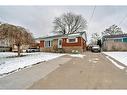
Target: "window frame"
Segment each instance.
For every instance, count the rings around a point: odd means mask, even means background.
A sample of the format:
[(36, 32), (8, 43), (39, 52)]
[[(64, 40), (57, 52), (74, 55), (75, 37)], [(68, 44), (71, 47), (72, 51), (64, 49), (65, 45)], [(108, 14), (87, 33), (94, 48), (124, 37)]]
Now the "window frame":
[[(44, 47), (46, 48), (50, 48), (51, 46), (51, 41), (52, 40), (45, 40), (44, 43)], [(50, 43), (48, 43), (48, 46), (46, 42), (49, 42), (50, 42)]]
[[(67, 43), (77, 43), (78, 42), (78, 38), (74, 37), (76, 38), (67, 38)], [(75, 41), (71, 42), (70, 39), (75, 39)]]

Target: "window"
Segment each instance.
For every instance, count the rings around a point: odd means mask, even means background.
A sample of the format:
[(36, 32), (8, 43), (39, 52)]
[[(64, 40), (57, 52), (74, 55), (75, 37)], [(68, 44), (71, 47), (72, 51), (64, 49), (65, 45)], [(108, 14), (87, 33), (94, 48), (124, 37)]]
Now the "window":
[(126, 42), (127, 44), (127, 38), (123, 38), (123, 42)]
[(75, 42), (75, 39), (69, 39), (69, 42)]
[(69, 43), (73, 43), (77, 42), (77, 38), (68, 38), (67, 41)]
[(122, 39), (114, 39), (115, 42), (122, 42)]
[(45, 41), (45, 47), (51, 47), (51, 41)]
[(59, 40), (59, 45), (62, 45), (62, 40)]

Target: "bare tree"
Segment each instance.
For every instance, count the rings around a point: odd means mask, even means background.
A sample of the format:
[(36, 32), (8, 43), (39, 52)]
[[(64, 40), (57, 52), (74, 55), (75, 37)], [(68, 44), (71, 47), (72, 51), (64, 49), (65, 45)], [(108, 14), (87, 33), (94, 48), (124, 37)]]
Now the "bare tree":
[(100, 40), (101, 39), (99, 34), (97, 33), (93, 33), (91, 39), (91, 44), (95, 44), (93, 45), (97, 44), (98, 40)]
[(54, 31), (55, 33), (68, 34), (73, 33), (80, 32), (85, 30), (87, 26), (87, 22), (81, 15), (77, 15), (70, 12), (70, 13), (63, 14), (62, 16), (58, 17), (56, 17), (53, 23), (54, 23)]
[(33, 42), (33, 38), (31, 34), (32, 33), (30, 33), (24, 28), (20, 26), (17, 26), (9, 24), (3, 24), (1, 25), (0, 26), (0, 38), (3, 39), (7, 39), (9, 41), (10, 45), (11, 46), (16, 45), (18, 48), (18, 56), (20, 56), (20, 50), (21, 52), (20, 48), (21, 46), (27, 44), (31, 44)]
[(113, 25), (108, 28), (103, 32), (102, 33), (103, 36), (108, 35), (114, 35), (119, 34), (123, 34), (123, 30), (122, 32), (121, 28), (114, 24), (115, 25)]

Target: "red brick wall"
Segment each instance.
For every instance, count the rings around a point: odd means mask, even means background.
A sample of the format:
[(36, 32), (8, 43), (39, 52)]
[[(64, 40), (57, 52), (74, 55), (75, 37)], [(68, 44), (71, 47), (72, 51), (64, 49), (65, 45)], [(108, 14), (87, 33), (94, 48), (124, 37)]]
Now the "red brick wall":
[(86, 49), (86, 42), (82, 37), (82, 47), (85, 52)]
[(40, 42), (40, 46), (39, 44), (40, 48), (42, 48), (44, 47), (44, 40), (43, 40), (41, 41)]
[(67, 38), (63, 38), (62, 47), (75, 46), (82, 46), (82, 42), (81, 44), (82, 38), (80, 37), (78, 37), (78, 42), (74, 43), (67, 43)]
[[(76, 37), (78, 38), (76, 43), (69, 43), (67, 42), (67, 38), (63, 38), (62, 41), (62, 48), (67, 52), (71, 51), (70, 52), (73, 50), (77, 50), (81, 51), (81, 52), (86, 50), (86, 41), (83, 41), (85, 40), (81, 37)], [(53, 47), (49, 48), (45, 48), (44, 45), (44, 40), (41, 40), (40, 43), (40, 45), (39, 45), (43, 52), (44, 51), (50, 51), (48, 52), (53, 51)], [(54, 42), (57, 47), (57, 43), (58, 43), (56, 38), (56, 42), (55, 42), (55, 38), (53, 41), (53, 44)]]

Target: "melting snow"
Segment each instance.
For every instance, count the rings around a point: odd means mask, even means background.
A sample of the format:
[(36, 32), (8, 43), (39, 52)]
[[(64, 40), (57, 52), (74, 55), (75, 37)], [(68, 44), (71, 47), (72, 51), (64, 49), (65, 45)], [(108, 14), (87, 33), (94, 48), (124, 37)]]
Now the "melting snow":
[(100, 60), (97, 58), (92, 58), (89, 60), (87, 61), (94, 63), (96, 63)]
[(127, 52), (102, 52), (105, 54), (115, 59), (123, 64), (127, 66)]
[(31, 66), (32, 65), (43, 61), (47, 61), (61, 56), (65, 54), (48, 53), (41, 52), (33, 53), (23, 53), (23, 55), (27, 55), (28, 56), (20, 57), (8, 58), (6, 57), (15, 56), (17, 55), (17, 53), (13, 53), (7, 52), (3, 53), (5, 52), (1, 52), (0, 55), (0, 75), (11, 72), (15, 70), (18, 70), (19, 68), (23, 68), (27, 66)]
[(87, 55), (77, 54), (69, 54), (69, 56), (73, 57), (77, 57), (82, 58)]
[(118, 64), (107, 56), (106, 55), (107, 59), (108, 59), (116, 66), (121, 69), (122, 69), (126, 68)]

